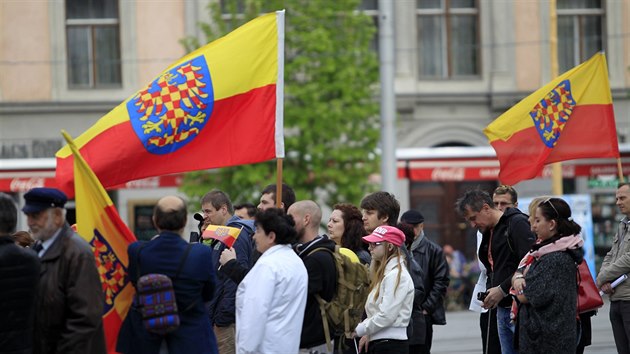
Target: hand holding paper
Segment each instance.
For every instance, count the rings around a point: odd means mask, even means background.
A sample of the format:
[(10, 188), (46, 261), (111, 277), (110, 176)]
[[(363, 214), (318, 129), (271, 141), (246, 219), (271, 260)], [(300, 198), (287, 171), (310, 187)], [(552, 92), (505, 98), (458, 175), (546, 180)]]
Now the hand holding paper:
[[(621, 276), (611, 283), (611, 288), (613, 289), (628, 278), (628, 275), (626, 274), (621, 275)], [(600, 296), (602, 296), (604, 295), (604, 291), (600, 290)]]

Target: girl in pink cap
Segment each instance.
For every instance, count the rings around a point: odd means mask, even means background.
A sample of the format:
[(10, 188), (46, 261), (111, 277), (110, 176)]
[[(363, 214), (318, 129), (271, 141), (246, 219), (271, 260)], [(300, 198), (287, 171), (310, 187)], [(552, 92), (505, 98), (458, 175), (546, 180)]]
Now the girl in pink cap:
[(356, 326), (355, 335), (361, 337), (359, 344), (359, 351), (377, 354), (383, 353), (394, 354), (401, 353), (408, 354), (407, 327), (410, 320), (414, 295), (414, 287), (412, 279), (407, 269), (405, 257), (400, 248), (404, 244), (405, 237), (401, 230), (391, 226), (379, 226), (369, 235), (362, 238), (368, 243), (372, 258), (370, 268), (371, 280), (370, 291), (365, 306), (367, 318)]

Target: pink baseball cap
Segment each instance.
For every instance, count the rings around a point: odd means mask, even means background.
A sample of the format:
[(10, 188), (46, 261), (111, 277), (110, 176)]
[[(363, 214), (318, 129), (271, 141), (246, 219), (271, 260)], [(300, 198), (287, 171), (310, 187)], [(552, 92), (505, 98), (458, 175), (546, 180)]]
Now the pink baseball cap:
[(405, 240), (405, 236), (403, 232), (397, 228), (392, 226), (379, 226), (369, 235), (362, 238), (364, 242), (371, 243), (387, 241), (397, 246), (402, 246)]

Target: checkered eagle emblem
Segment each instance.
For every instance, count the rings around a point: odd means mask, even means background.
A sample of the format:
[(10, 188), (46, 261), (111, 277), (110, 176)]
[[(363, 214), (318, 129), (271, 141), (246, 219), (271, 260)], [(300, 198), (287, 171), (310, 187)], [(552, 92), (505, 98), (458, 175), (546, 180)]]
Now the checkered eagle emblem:
[(225, 237), (229, 235), (229, 229), (224, 227), (217, 227), (215, 231), (215, 234), (219, 237)]
[(572, 96), (570, 82), (569, 80), (564, 80), (553, 89), (538, 103), (534, 107), (530, 112), (532, 119), (542, 141), (547, 147), (552, 148), (555, 146), (564, 128), (572, 113), (576, 103)]
[(94, 236), (90, 242), (94, 256), (97, 262), (97, 267), (100, 277), (103, 291), (105, 295), (105, 306), (104, 313), (108, 313), (113, 306), (116, 298), (129, 282), (126, 267), (120, 261), (110, 245), (100, 232), (94, 228)]
[(214, 100), (213, 89), (209, 71), (203, 55), (174, 67), (161, 75), (127, 102), (127, 108), (134, 131), (149, 152), (157, 154), (166, 154), (174, 152), (195, 138), (206, 124), (212, 113)]

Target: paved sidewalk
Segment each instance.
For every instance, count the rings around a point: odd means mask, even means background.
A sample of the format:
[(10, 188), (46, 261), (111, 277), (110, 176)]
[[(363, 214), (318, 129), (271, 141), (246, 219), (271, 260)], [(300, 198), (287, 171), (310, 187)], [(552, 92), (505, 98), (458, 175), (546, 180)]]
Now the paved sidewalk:
[[(434, 326), (434, 335), (432, 348), (431, 352), (435, 354), (476, 353), (482, 353), (481, 334), (479, 327), (479, 314), (469, 311), (460, 311), (456, 312), (447, 312), (447, 326)], [(611, 326), (609, 320), (609, 303), (606, 299), (604, 306), (599, 312), (597, 316), (592, 317), (592, 345), (585, 348), (585, 353), (600, 354), (611, 354), (616, 352)]]

